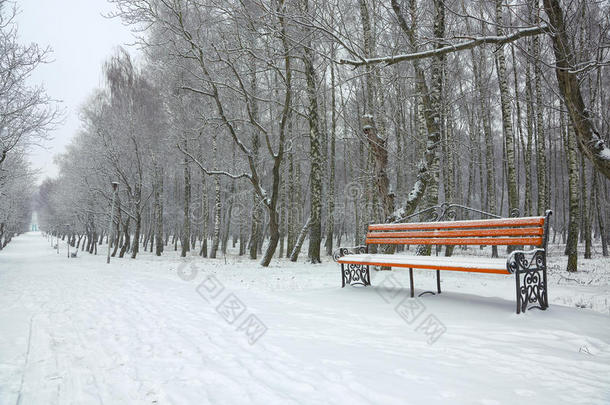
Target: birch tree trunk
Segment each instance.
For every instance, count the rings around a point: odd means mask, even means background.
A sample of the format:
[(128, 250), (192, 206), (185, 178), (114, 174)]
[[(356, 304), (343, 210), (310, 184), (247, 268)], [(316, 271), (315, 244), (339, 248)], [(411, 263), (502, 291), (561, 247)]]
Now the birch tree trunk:
[[(440, 169), (440, 162), (438, 148), (441, 141), (441, 135), (443, 118), (441, 113), (442, 109), (443, 76), (446, 60), (445, 55), (441, 55), (433, 58), (431, 72), (431, 85), (430, 102), (427, 107), (429, 119), (434, 122), (436, 127), (430, 136), (428, 142), (432, 142), (435, 146), (435, 151), (429, 165), (429, 174), (430, 178), (426, 189), (425, 202), (425, 207), (430, 207), (438, 204), (439, 179)], [(435, 47), (440, 49), (445, 33), (445, 16), (444, 1), (440, 0), (434, 0), (434, 36), (437, 41)], [(425, 249), (429, 252), (430, 245)]]
[[(536, 153), (537, 185), (537, 215), (543, 215), (548, 205), (547, 200), (547, 176), (546, 172), (547, 168), (546, 155), (546, 140), (543, 117), (543, 104), (541, 82), (542, 78), (542, 74), (540, 56), (540, 40), (536, 35), (533, 39), (533, 54), (535, 59), (534, 66), (534, 83), (536, 110), (536, 129), (535, 133), (536, 137)], [(537, 10), (536, 5), (533, 10)]]
[[(226, 212), (224, 228), (222, 239), (221, 248), (222, 255), (226, 255), (228, 240), (231, 231), (232, 215), (233, 208), (235, 196), (235, 180), (232, 180), (231, 183), (230, 191), (228, 206)], [(235, 146), (236, 145), (232, 144), (232, 171), (235, 172)]]
[(593, 193), (593, 189), (588, 187), (586, 179), (587, 177), (587, 170), (584, 157), (581, 153), (581, 193), (580, 200), (582, 205), (581, 216), (583, 223), (582, 230), (582, 234), (585, 244), (584, 259), (591, 259), (591, 246), (592, 242), (591, 239), (592, 217), (591, 202), (593, 198), (587, 198), (587, 192)]
[[(497, 64), (497, 71), (500, 93), (503, 131), (505, 143), (507, 164), (507, 175), (508, 197), (509, 215), (519, 208), (519, 198), (517, 188), (517, 178), (515, 166), (515, 156), (514, 139), (512, 121), (512, 109), (510, 103), (510, 96), (508, 88), (504, 47), (500, 47), (496, 52)], [(504, 35), (503, 28), (504, 23), (502, 15), (502, 0), (496, 0), (496, 34), (500, 36)]]
[[(314, 52), (312, 48), (311, 36), (309, 35), (303, 50), (303, 60), (307, 87), (306, 91), (308, 98), (308, 116), (310, 147), (310, 212), (309, 241), (308, 258), (311, 263), (320, 263), (321, 225), (322, 171), (322, 155), (320, 147), (321, 142), (321, 138), (318, 109), (316, 78), (314, 63)], [(309, 0), (303, 0), (303, 8), (305, 13), (309, 13)]]
[[(199, 255), (205, 258), (209, 257), (208, 256), (208, 238), (209, 216), (209, 204), (208, 200), (207, 175), (203, 170), (200, 171), (201, 181), (200, 186), (201, 190), (200, 211), (199, 216), (200, 214), (201, 229), (200, 227), (201, 246), (199, 251)], [(200, 136), (200, 152), (201, 154), (202, 141)]]
[[(256, 260), (258, 256), (258, 245), (260, 240), (261, 228), (261, 219), (262, 215), (259, 197), (254, 190), (252, 193), (252, 204), (250, 236), (248, 244), (250, 260)], [(250, 69), (249, 73), (250, 79), (250, 86), (253, 97), (251, 103), (252, 116), (257, 120), (259, 114), (257, 97), (258, 91), (258, 81), (256, 67), (256, 58), (250, 57)], [(251, 152), (255, 163), (259, 161), (259, 155), (260, 143), (259, 132), (257, 128), (252, 128), (251, 140), (252, 144)]]
[(141, 190), (138, 189), (136, 193), (135, 216), (135, 222), (136, 220), (135, 229), (132, 245), (132, 251), (131, 258), (134, 260), (139, 252), (140, 237), (141, 231), (141, 222), (142, 224), (141, 215)]
[[(434, 75), (434, 67), (433, 72), (432, 88), (428, 89), (424, 71), (417, 60), (413, 60), (413, 65), (415, 72), (417, 88), (421, 102), (421, 111), (424, 117), (425, 127), (427, 134), (426, 147), (422, 161), (418, 164), (418, 171), (416, 180), (402, 207), (385, 220), (391, 222), (398, 221), (414, 212), (424, 196), (429, 185), (435, 181), (430, 173), (435, 165), (438, 169), (438, 147), (440, 140), (440, 117), (439, 104), (441, 88), (438, 81), (443, 79), (439, 71)], [(417, 51), (416, 28), (417, 2), (413, 0), (409, 0), (409, 13), (411, 17), (411, 25), (407, 21), (397, 0), (392, 0), (391, 4), (402, 31), (406, 35), (413, 52)], [(441, 27), (440, 22), (442, 22), (442, 30), (444, 34), (444, 8), (439, 9), (437, 0), (434, 7), (437, 13), (442, 12), (442, 17), (437, 15), (435, 19), (435, 33), (439, 35)], [(438, 181), (436, 186), (436, 197), (438, 200)], [(438, 68), (438, 64), (432, 63)]]
[(296, 242), (296, 223), (298, 219), (298, 213), (296, 199), (296, 183), (294, 165), (294, 152), (292, 152), (289, 157), (288, 168), (287, 191), (286, 196), (288, 201), (287, 214), (288, 219), (287, 224), (287, 240), (286, 247), (287, 255), (288, 257)]
[(602, 253), (604, 257), (609, 257), (607, 235), (606, 231), (604, 218), (603, 213), (602, 204), (599, 197), (600, 191), (600, 187), (597, 179), (598, 175), (596, 170), (594, 168), (593, 173), (593, 182), (594, 198), (594, 202), (596, 209), (596, 213), (598, 225), (602, 246)]
[[(532, 187), (532, 148), (534, 136), (534, 112), (531, 69), (531, 65), (528, 58), (526, 62), (525, 73), (525, 86), (526, 108), (526, 117), (527, 137), (524, 160), (525, 164), (524, 215), (531, 216), (533, 212)], [(533, 51), (533, 47), (530, 42), (528, 46), (528, 51), (531, 55)]]
[[(210, 253), (210, 258), (216, 258), (220, 240), (221, 212), (222, 207), (221, 204), (221, 198), (220, 179), (219, 175), (215, 175), (214, 178), (215, 201), (214, 208), (214, 225), (212, 241), (212, 245)], [(212, 137), (212, 142), (214, 166), (214, 170), (218, 169), (217, 165), (218, 145), (217, 134), (215, 131)]]
[[(328, 201), (327, 232), (325, 246), (327, 255), (331, 256), (333, 248), (334, 224), (335, 219), (334, 215), (335, 205), (335, 166), (336, 128), (337, 124), (336, 113), (335, 75), (335, 66), (334, 62), (330, 62), (331, 94), (331, 129), (330, 140), (329, 163)], [(334, 44), (331, 44), (331, 59), (334, 59)]]
[[(184, 213), (182, 234), (181, 243), (181, 257), (185, 257), (190, 248), (190, 216), (191, 185), (189, 163), (188, 155), (187, 157), (185, 154), (183, 163), (184, 165), (183, 171), (184, 179)], [(187, 140), (185, 139), (183, 143), (185, 150), (188, 150)]]
[(300, 252), (301, 248), (306, 236), (311, 223), (311, 217), (309, 217), (306, 222), (303, 226), (298, 236), (294, 246), (290, 254), (290, 261), (295, 262), (298, 260), (298, 256)]
[(566, 152), (568, 163), (569, 189), (569, 217), (568, 234), (565, 253), (568, 257), (567, 272), (576, 272), (578, 257), (577, 251), (579, 223), (579, 189), (578, 185), (579, 181), (578, 174), (576, 138), (572, 125), (568, 125), (566, 141)]

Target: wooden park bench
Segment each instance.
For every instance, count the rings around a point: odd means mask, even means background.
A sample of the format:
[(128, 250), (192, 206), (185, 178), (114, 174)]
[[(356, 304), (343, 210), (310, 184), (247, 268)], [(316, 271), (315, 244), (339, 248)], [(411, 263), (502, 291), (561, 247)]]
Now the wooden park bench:
[[(414, 214), (405, 219), (432, 213), (434, 220), (423, 222), (377, 224), (369, 225), (366, 240), (366, 245), (353, 248), (339, 248), (334, 254), (334, 260), (341, 264), (342, 285), (370, 285), (370, 266), (408, 268), (410, 279), (410, 295), (414, 297), (413, 269), (435, 270), (437, 279), (437, 293), (441, 294), (440, 281), (440, 270), (457, 271), (515, 276), (517, 314), (531, 308), (547, 309), (548, 303), (546, 253), (547, 249), (550, 209), (545, 216), (503, 218), (470, 208), (454, 204), (443, 204)], [(450, 246), (476, 245), (509, 246), (517, 247), (505, 258), (493, 258), (466, 256), (437, 256), (442, 245), (456, 253)], [(369, 253), (369, 249), (373, 244), (379, 250), (384, 250), (382, 246), (402, 245), (436, 245), (436, 256), (395, 254)], [(493, 219), (455, 220), (458, 209), (488, 217)], [(528, 251), (521, 250), (523, 246), (531, 246), (536, 248)], [(434, 292), (427, 291), (419, 295)]]

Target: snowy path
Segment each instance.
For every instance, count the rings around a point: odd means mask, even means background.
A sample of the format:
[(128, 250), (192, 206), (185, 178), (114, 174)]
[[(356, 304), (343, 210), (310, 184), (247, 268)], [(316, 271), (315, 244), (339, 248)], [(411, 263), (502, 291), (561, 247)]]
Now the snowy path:
[[(522, 400), (538, 404), (610, 404), (610, 316), (591, 311), (553, 305), (545, 312), (535, 310), (519, 316), (514, 313), (513, 278), (448, 276), (442, 296), (425, 296), (403, 312), (404, 320), (394, 309), (409, 291), (383, 288), (384, 279), (405, 283), (405, 271), (374, 275), (374, 289), (338, 289), (339, 273), (335, 265), (309, 266), (282, 263), (268, 270), (234, 258), (211, 260), (192, 259), (199, 271), (190, 282), (176, 276), (177, 259), (143, 256), (137, 260), (121, 259), (106, 265), (104, 255), (66, 259), (64, 249), (59, 256), (39, 233), (30, 233), (16, 238), (0, 255), (0, 404), (320, 404), (324, 403), (417, 404), (426, 403), (511, 404)], [(225, 287), (219, 298), (233, 293), (248, 308), (242, 317), (230, 325), (216, 310), (217, 300), (206, 301), (195, 289), (210, 274)], [(252, 346), (243, 331), (237, 330), (246, 314), (255, 314), (269, 330)], [(421, 323), (426, 319), (437, 319), (447, 330), (431, 345)], [(458, 292), (459, 286), (471, 283), (491, 292), (487, 298), (471, 288)], [(415, 283), (432, 285), (432, 279), (421, 273)]]

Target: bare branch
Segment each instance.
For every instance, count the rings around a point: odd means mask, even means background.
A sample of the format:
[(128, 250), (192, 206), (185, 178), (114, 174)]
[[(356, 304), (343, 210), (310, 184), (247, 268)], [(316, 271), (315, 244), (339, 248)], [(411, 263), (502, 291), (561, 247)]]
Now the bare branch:
[(470, 49), (479, 46), (486, 44), (496, 44), (500, 46), (510, 43), (522, 38), (539, 35), (547, 31), (547, 25), (537, 27), (533, 27), (520, 30), (508, 35), (500, 36), (490, 36), (478, 37), (471, 40), (435, 49), (418, 52), (397, 55), (364, 59), (364, 61), (348, 59), (342, 59), (337, 63), (350, 65), (354, 66), (373, 65), (382, 63), (388, 65), (406, 61), (423, 59), (452, 53)]

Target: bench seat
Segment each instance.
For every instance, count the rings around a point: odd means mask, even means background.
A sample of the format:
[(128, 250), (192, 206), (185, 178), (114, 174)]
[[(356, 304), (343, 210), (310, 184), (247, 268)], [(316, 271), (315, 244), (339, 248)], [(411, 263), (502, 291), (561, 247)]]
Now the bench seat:
[[(410, 296), (414, 297), (413, 269), (432, 270), (436, 272), (436, 293), (441, 293), (440, 273), (444, 270), (505, 275), (514, 275), (517, 313), (523, 312), (530, 308), (546, 309), (548, 305), (547, 276), (547, 266), (546, 262), (549, 227), (550, 209), (543, 216), (504, 218), (456, 204), (443, 203), (439, 206), (431, 207), (402, 219), (403, 222), (369, 224), (364, 245), (338, 248), (333, 255), (333, 259), (341, 265), (342, 287), (349, 285), (371, 286), (370, 266), (397, 268), (405, 268), (409, 270)], [(460, 252), (459, 246), (509, 246), (507, 258), (492, 258), (476, 256), (459, 256)], [(417, 255), (403, 253), (397, 254), (389, 254), (395, 245), (419, 246), (417, 250), (425, 254)], [(470, 213), (476, 212), (483, 216), (496, 217), (491, 219), (476, 219), (456, 220), (456, 209), (462, 209)], [(440, 212), (433, 221), (421, 222), (405, 222), (410, 218), (436, 212)], [(434, 245), (445, 248), (445, 253), (450, 252), (451, 256), (429, 255)], [(372, 245), (382, 246), (373, 250), (381, 253), (372, 253), (369, 249)], [(447, 214), (450, 220), (445, 221), (440, 220)], [(435, 292), (425, 291), (421, 295)], [(529, 245), (530, 250), (522, 250)]]
[(387, 254), (355, 254), (341, 257), (337, 261), (343, 264), (349, 264), (368, 265), (409, 268), (418, 269), (443, 270), (501, 274), (511, 274), (507, 268), (507, 259), (501, 259), (478, 257), (456, 257), (434, 256), (422, 256), (397, 254), (393, 255)]

